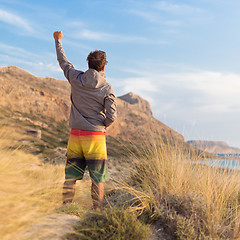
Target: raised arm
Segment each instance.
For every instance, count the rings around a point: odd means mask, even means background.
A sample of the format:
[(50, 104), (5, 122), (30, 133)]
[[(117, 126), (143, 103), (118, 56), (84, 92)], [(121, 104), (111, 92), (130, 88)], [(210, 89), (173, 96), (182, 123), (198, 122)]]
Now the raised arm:
[(61, 40), (63, 36), (62, 31), (57, 31), (55, 32), (54, 32), (53, 36), (55, 40), (56, 50), (57, 55), (57, 59), (61, 68), (63, 71), (66, 78), (71, 82), (71, 80), (76, 79), (79, 74), (83, 72), (81, 71), (79, 71), (73, 68), (75, 67), (68, 61), (62, 46)]

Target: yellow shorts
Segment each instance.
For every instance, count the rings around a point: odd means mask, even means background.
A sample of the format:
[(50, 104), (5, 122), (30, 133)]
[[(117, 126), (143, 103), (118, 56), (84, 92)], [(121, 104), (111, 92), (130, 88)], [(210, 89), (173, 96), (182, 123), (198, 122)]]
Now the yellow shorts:
[(86, 131), (75, 129), (71, 129), (70, 137), (68, 142), (67, 151), (67, 157), (65, 171), (65, 178), (67, 179), (82, 180), (86, 167), (87, 165), (92, 180), (96, 183), (108, 181), (107, 153), (106, 144), (106, 140), (105, 133), (103, 132)]

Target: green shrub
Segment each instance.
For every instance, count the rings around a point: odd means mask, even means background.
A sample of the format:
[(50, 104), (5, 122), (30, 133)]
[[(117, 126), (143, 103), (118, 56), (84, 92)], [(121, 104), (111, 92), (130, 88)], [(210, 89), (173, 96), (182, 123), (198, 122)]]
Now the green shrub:
[(149, 226), (143, 224), (137, 219), (137, 215), (127, 209), (119, 208), (114, 208), (110, 209), (107, 209), (105, 213), (101, 213), (97, 212), (88, 213), (83, 219), (75, 228), (75, 233), (69, 234), (67, 237), (68, 240), (86, 239), (97, 240), (142, 240), (148, 239), (150, 234), (150, 230)]

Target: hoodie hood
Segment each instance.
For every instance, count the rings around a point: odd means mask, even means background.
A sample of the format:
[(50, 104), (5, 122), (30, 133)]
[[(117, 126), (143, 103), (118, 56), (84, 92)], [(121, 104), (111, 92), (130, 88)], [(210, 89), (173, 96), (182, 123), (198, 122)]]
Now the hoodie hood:
[(107, 81), (104, 72), (99, 72), (94, 69), (89, 68), (85, 73), (84, 73), (81, 80), (82, 80), (82, 85), (89, 88), (98, 88), (104, 85), (106, 82)]

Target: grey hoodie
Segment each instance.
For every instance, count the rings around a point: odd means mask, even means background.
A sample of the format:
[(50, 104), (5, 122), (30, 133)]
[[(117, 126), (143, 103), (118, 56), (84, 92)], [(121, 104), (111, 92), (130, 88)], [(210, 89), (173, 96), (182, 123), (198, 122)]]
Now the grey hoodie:
[(115, 120), (116, 116), (116, 105), (115, 96), (111, 85), (108, 83), (104, 72), (99, 72), (95, 70), (90, 68), (86, 72), (80, 71), (75, 69), (72, 64), (68, 61), (65, 54), (60, 39), (55, 41), (56, 46), (57, 58), (60, 66), (64, 72), (65, 77), (66, 77), (71, 85), (71, 108), (70, 119), (69, 123), (70, 127), (81, 130), (94, 131), (98, 131), (105, 132), (107, 127)]

